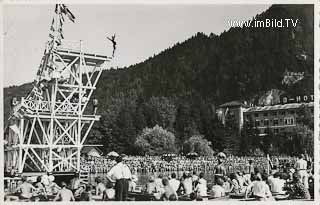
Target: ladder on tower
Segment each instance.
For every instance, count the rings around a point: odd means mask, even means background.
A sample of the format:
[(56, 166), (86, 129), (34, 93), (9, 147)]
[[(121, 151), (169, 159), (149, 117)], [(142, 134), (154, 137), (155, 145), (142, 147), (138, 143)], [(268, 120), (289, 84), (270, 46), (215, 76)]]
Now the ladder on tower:
[(88, 171), (80, 171), (79, 175), (79, 179), (84, 182), (84, 183), (89, 184), (89, 179), (90, 175)]

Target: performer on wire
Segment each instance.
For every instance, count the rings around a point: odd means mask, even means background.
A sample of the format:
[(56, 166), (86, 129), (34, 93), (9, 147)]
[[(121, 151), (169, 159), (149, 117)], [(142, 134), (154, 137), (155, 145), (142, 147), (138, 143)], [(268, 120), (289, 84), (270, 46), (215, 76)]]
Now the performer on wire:
[(115, 33), (111, 38), (109, 37), (106, 38), (111, 41), (113, 45), (113, 52), (112, 57), (114, 57), (114, 55), (116, 48), (116, 44), (117, 44), (115, 40)]

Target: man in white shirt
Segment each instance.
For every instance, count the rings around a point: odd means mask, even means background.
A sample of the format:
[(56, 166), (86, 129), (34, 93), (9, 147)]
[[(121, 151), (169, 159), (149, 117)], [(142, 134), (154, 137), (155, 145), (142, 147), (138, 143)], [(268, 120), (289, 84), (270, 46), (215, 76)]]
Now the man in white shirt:
[(128, 166), (122, 162), (122, 156), (118, 156), (116, 159), (117, 164), (113, 167), (111, 169), (107, 174), (107, 176), (111, 181), (115, 182), (115, 197), (116, 201), (125, 201), (127, 200), (129, 185), (129, 179), (133, 178), (132, 177), (131, 172)]
[(307, 162), (308, 161), (304, 160), (304, 156), (305, 155), (301, 154), (298, 161), (295, 164), (294, 168), (295, 168), (297, 173), (300, 177), (300, 181), (304, 184), (307, 189), (308, 189), (309, 185), (308, 186), (308, 181), (307, 166)]
[(173, 189), (176, 193), (177, 192), (179, 187), (180, 187), (180, 181), (176, 179), (176, 173), (172, 173), (171, 175), (171, 179), (169, 180), (169, 184)]

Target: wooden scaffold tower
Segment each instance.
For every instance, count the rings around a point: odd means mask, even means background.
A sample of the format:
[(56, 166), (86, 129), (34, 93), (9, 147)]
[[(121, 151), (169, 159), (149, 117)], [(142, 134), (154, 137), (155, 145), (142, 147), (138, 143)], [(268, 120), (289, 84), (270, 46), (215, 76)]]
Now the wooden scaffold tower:
[(103, 69), (112, 58), (106, 56), (85, 52), (83, 47), (84, 45), (82, 41), (65, 41), (63, 35), (63, 25), (66, 18), (74, 22), (75, 18), (67, 6), (58, 3), (55, 7), (55, 14), (50, 29), (49, 40), (46, 45), (45, 51), (37, 74), (37, 78), (31, 91), (26, 98), (22, 98), (19, 104), (14, 107), (14, 111), (9, 120), (9, 125), (5, 137), (5, 167), (6, 171), (13, 172), (20, 174), (27, 172), (47, 172), (51, 173), (60, 172), (79, 172), (81, 168), (80, 165), (80, 153), (92, 126), (100, 117), (93, 111), (89, 113), (86, 108), (95, 89), (99, 78)]

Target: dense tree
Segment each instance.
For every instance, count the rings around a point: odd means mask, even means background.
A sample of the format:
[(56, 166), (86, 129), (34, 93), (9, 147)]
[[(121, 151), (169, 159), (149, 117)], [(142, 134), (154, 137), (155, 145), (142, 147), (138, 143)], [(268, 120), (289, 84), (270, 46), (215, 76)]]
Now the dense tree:
[(175, 145), (175, 138), (174, 134), (168, 131), (157, 125), (155, 127), (151, 128), (145, 128), (142, 132), (137, 138), (135, 142), (135, 145), (141, 154), (155, 155), (159, 155), (169, 153), (174, 153), (177, 151)]
[(213, 152), (212, 148), (211, 147), (211, 143), (207, 140), (201, 135), (195, 135), (191, 137), (184, 143), (184, 150), (183, 148), (184, 154), (186, 154), (192, 152), (194, 152), (201, 156), (212, 156)]

